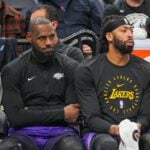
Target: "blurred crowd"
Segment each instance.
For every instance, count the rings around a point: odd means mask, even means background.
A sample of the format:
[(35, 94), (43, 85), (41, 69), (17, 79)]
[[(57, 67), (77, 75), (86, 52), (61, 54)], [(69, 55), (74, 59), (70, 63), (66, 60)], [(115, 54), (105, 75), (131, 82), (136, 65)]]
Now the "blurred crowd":
[[(101, 25), (102, 21), (105, 16), (114, 14), (126, 16), (134, 28), (134, 39), (144, 39), (149, 38), (150, 34), (150, 22), (149, 20), (150, 12), (149, 8), (150, 4), (150, 0), (96, 0), (92, 1), (86, 0), (22, 0), (24, 1), (16, 0), (0, 0), (0, 8), (1, 6), (0, 13), (0, 33), (1, 37), (11, 38), (13, 37), (18, 39), (25, 38), (28, 31), (28, 26), (30, 18), (32, 11), (41, 5), (52, 5), (57, 11), (56, 17), (59, 23), (57, 30), (58, 35), (61, 40), (67, 37), (72, 34), (84, 29), (87, 29), (92, 31), (96, 34), (98, 38), (100, 38), (101, 30)], [(85, 50), (85, 56), (91, 55), (92, 51), (92, 47), (85, 42), (83, 45), (83, 53)], [(17, 56), (22, 52), (21, 48), (17, 48)], [(47, 12), (50, 13), (52, 12)]]

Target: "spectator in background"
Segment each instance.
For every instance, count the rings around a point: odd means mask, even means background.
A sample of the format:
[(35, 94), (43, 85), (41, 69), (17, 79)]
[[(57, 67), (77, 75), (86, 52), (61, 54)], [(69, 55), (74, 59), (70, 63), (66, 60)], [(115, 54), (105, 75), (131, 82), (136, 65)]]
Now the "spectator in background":
[(0, 0), (0, 17), (1, 33), (1, 37), (4, 37), (9, 38), (7, 37), (21, 38), (25, 37), (25, 24), (24, 20), (25, 21), (23, 17), (20, 13), (20, 12), (13, 8), (5, 4), (6, 3), (2, 0)]
[[(22, 16), (20, 12), (13, 8), (5, 4), (6, 3), (2, 0), (0, 0), (0, 37), (11, 38), (25, 38), (25, 20), (23, 16)], [(20, 45), (16, 47), (16, 51), (17, 57), (21, 53), (23, 52), (23, 48), (22, 45)]]
[[(93, 1), (87, 0), (39, 0), (39, 2), (41, 2), (43, 4), (53, 5), (58, 11), (58, 18), (59, 24), (57, 32), (58, 32), (58, 36), (61, 38), (64, 38), (70, 35), (83, 29), (88, 29), (94, 32), (98, 36), (99, 36), (101, 23), (103, 16), (104, 8), (104, 4), (102, 0), (91, 0)], [(90, 46), (86, 43), (83, 46), (82, 51), (83, 49), (83, 53), (86, 57), (90, 57), (92, 54), (92, 50)]]
[[(32, 11), (30, 18), (30, 21), (35, 18), (38, 17), (44, 17), (50, 20), (52, 25), (55, 31), (56, 30), (57, 30), (59, 24), (57, 15), (57, 11), (54, 6), (48, 5), (41, 5), (37, 7), (33, 10)], [(66, 45), (59, 41), (58, 48), (57, 47), (58, 52), (59, 52), (70, 57), (79, 62), (83, 61), (84, 58), (81, 50), (78, 48)]]
[[(118, 143), (121, 139), (126, 147), (125, 149), (131, 149), (138, 150), (138, 140), (140, 143), (140, 150), (149, 150), (150, 146), (150, 134), (146, 133), (150, 127), (150, 119), (149, 121), (150, 113), (150, 64), (142, 59), (138, 58), (138, 57), (131, 54), (134, 46), (133, 33), (133, 28), (127, 19), (123, 16), (118, 16), (114, 15), (112, 16), (108, 16), (104, 21), (102, 25), (102, 34), (103, 46), (106, 45), (107, 49), (106, 48), (107, 53), (101, 54), (94, 58), (82, 62), (77, 69), (76, 76), (76, 89), (81, 107), (81, 111), (85, 118), (85, 128), (83, 131), (85, 135), (84, 140), (88, 150), (118, 150)], [(130, 119), (128, 121), (130, 125), (135, 125), (130, 128), (124, 130), (124, 136), (120, 133), (122, 129), (122, 123), (126, 128), (126, 119)]]
[(84, 150), (82, 142), (78, 135), (79, 133), (76, 127), (79, 115), (80, 109), (75, 91), (74, 84), (74, 73), (78, 64), (78, 62), (72, 59), (57, 52), (56, 50), (58, 42), (58, 38), (56, 32), (51, 24), (49, 20), (43, 17), (37, 17), (31, 20), (29, 30), (27, 37), (28, 41), (32, 44), (32, 50), (26, 52), (21, 56), (16, 59), (5, 66), (2, 72), (2, 79), (3, 93), (2, 102), (4, 106), (4, 110), (8, 118), (9, 124), (9, 137), (3, 140), (0, 146), (0, 150), (11, 150), (17, 143), (21, 144), (23, 150), (51, 150), (49, 149), (58, 150)]
[(53, 5), (58, 11), (58, 17), (59, 23), (58, 34), (60, 38), (64, 38), (72, 34), (73, 33), (80, 31), (78, 30), (87, 29), (91, 30), (94, 32), (98, 35), (99, 35), (99, 32), (103, 15), (104, 10), (103, 1), (99, 0), (89, 1), (91, 0), (39, 0), (39, 2), (41, 2), (43, 4)]
[(121, 15), (126, 16), (130, 23), (133, 25), (134, 29), (134, 39), (144, 39), (148, 37), (147, 30), (150, 30), (150, 29), (146, 27), (146, 22), (147, 20), (150, 16), (150, 11), (149, 7), (150, 5), (150, 1), (148, 0), (116, 0), (113, 5), (109, 5), (106, 9), (104, 13), (104, 16), (108, 15), (117, 14)]
[(26, 16), (27, 12), (34, 8), (39, 4), (38, 1), (39, 0), (4, 0), (6, 4), (14, 8), (20, 12), (24, 17)]

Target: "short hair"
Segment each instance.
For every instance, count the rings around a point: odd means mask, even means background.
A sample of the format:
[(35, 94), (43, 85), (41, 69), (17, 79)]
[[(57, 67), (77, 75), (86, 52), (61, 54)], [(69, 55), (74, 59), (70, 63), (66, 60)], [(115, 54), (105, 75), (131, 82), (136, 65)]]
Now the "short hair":
[(102, 23), (103, 28), (103, 32), (105, 33), (110, 32), (114, 30), (120, 26), (125, 25), (132, 25), (130, 23), (125, 16), (117, 15), (109, 15), (111, 16), (107, 16)]
[(125, 16), (119, 15), (108, 15), (110, 16), (106, 16), (102, 22), (101, 30), (100, 39), (100, 53), (108, 51), (108, 43), (106, 37), (106, 33), (109, 32), (113, 31), (114, 30), (120, 26), (123, 25), (131, 25)]
[(29, 32), (33, 31), (33, 27), (36, 25), (40, 25), (44, 24), (42, 25), (46, 24), (50, 24), (52, 22), (50, 20), (44, 17), (35, 17), (37, 18), (33, 18), (30, 22), (29, 27)]
[(38, 10), (44, 9), (46, 12), (46, 16), (45, 17), (50, 20), (53, 21), (58, 21), (58, 12), (56, 8), (54, 6), (50, 5), (40, 5), (36, 7), (32, 10), (31, 14), (37, 11)]

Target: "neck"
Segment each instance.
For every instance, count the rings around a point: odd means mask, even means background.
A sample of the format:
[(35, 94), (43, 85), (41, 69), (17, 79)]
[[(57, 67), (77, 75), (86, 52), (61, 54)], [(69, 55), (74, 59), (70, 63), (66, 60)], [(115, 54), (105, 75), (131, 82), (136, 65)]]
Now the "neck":
[(126, 2), (129, 6), (133, 7), (137, 7), (141, 6), (144, 1), (145, 0), (126, 0)]
[(124, 66), (129, 62), (130, 58), (130, 54), (123, 54), (117, 53), (115, 54), (114, 52), (110, 51), (107, 53), (107, 57), (109, 61), (113, 64), (117, 66)]

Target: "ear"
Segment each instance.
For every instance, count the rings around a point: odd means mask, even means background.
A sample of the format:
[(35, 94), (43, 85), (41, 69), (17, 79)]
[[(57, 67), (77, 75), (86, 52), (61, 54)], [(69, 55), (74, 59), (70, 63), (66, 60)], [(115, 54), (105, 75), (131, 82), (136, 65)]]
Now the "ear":
[(59, 24), (58, 21), (52, 21), (51, 23), (54, 29), (56, 30), (57, 29)]
[(26, 37), (26, 38), (30, 44), (32, 41), (32, 33), (31, 32), (27, 32)]
[(106, 39), (110, 42), (112, 42), (113, 38), (113, 36), (111, 32), (107, 32), (109, 33), (106, 33)]

